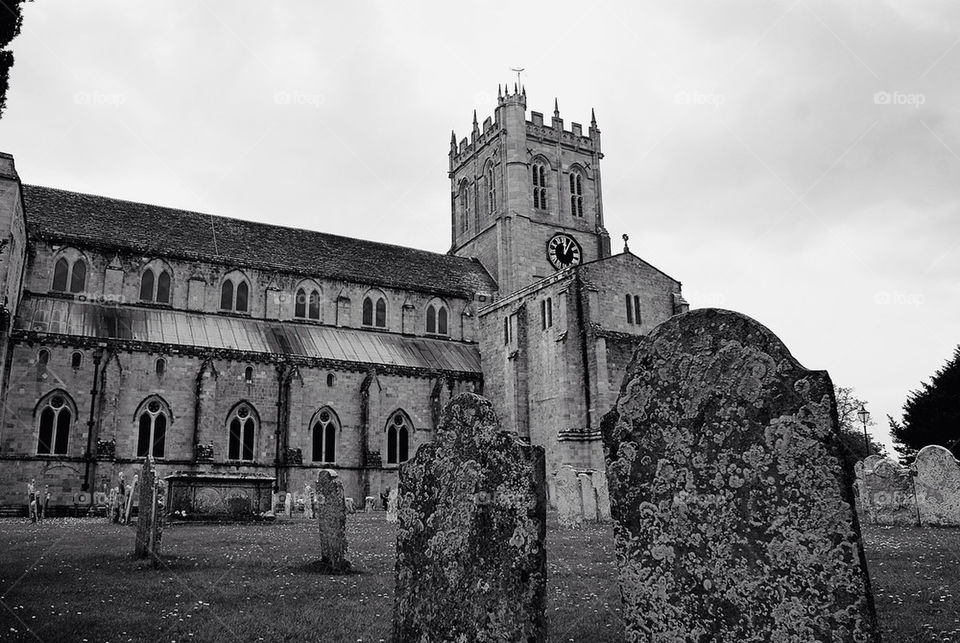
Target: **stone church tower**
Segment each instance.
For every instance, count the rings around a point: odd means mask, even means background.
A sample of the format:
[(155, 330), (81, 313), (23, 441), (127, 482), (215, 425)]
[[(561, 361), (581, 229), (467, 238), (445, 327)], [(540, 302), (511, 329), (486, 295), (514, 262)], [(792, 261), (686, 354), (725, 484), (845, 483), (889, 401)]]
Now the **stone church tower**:
[(600, 169), (601, 152), (600, 131), (593, 116), (586, 136), (580, 123), (573, 123), (566, 131), (556, 102), (550, 125), (544, 125), (543, 113), (532, 111), (526, 121), (526, 93), (515, 89), (514, 93), (503, 95), (498, 88), (498, 104), (493, 117), (485, 119), (481, 129), (474, 114), (471, 136), (458, 142), (452, 134), (449, 156), (452, 212), (452, 254), (478, 258), (498, 283), (501, 294), (509, 294), (554, 273), (559, 268), (610, 256), (609, 236), (603, 226)]

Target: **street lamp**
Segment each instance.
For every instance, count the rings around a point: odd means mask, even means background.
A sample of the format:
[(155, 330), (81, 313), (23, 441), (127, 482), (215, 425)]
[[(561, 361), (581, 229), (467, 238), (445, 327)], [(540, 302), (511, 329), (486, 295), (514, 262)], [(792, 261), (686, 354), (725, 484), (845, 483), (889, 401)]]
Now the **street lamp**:
[(864, 404), (860, 404), (862, 405), (857, 413), (857, 415), (862, 423), (863, 424), (865, 444), (865, 451), (866, 455), (869, 455), (869, 440), (867, 432), (867, 424), (870, 418), (870, 414), (865, 408)]

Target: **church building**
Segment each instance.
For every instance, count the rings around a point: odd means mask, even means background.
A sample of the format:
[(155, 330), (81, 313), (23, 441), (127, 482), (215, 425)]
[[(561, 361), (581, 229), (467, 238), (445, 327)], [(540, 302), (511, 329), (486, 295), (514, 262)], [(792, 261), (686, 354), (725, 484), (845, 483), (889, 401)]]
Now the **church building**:
[(20, 183), (12, 155), (0, 153), (0, 506), (25, 505), (27, 484), (48, 485), (53, 506), (91, 505), (124, 474), (129, 481), (147, 456), (155, 458), (161, 476), (182, 472), (263, 477), (281, 491), (301, 490), (323, 468), (337, 469), (349, 497), (363, 498), (397, 485), (398, 467), (433, 437), (442, 406), (459, 392), (474, 391), (491, 398), (505, 427), (546, 448), (548, 478), (563, 463), (585, 471), (604, 467), (598, 422), (612, 406), (638, 338), (672, 315), (688, 310), (679, 282), (628, 251), (614, 254), (603, 222), (600, 131), (591, 113), (590, 127), (564, 123), (556, 107), (548, 125), (540, 112), (527, 112), (525, 89), (499, 92), (495, 113), (479, 124), (475, 113), (469, 137), (450, 142), (451, 248), (445, 254)]

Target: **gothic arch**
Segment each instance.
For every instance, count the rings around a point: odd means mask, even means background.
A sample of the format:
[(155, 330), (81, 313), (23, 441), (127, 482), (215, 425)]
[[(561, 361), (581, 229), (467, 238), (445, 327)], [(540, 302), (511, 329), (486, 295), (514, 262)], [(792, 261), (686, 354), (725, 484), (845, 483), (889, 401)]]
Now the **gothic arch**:
[(330, 405), (322, 405), (313, 415), (308, 426), (311, 439), (311, 461), (329, 464), (335, 463), (337, 459), (337, 452), (339, 445), (339, 435), (342, 428), (342, 424), (336, 411)]
[(389, 415), (384, 428), (384, 462), (388, 465), (398, 465), (408, 460), (410, 456), (410, 441), (415, 431), (414, 425), (409, 416), (402, 408), (398, 408)]
[(75, 402), (68, 392), (59, 388), (50, 391), (40, 398), (34, 408), (34, 422), (37, 439), (36, 454), (41, 455), (67, 455), (70, 437), (77, 420), (77, 408)]
[(160, 258), (155, 258), (144, 263), (139, 271), (137, 284), (138, 290), (138, 300), (161, 303), (172, 303), (172, 298), (174, 283), (174, 273), (169, 263)]
[(294, 304), (293, 317), (299, 319), (305, 319), (317, 321), (322, 321), (322, 313), (323, 291), (322, 287), (313, 279), (304, 279), (297, 283), (294, 289)]
[(252, 296), (252, 282), (243, 271), (238, 269), (232, 269), (225, 273), (220, 281), (219, 310), (249, 313), (251, 308)]
[(257, 438), (262, 432), (262, 426), (259, 414), (255, 406), (246, 400), (241, 400), (232, 407), (226, 417), (225, 423), (227, 443), (227, 460), (251, 462), (256, 461), (256, 452)]
[(137, 434), (137, 457), (145, 457), (150, 456), (162, 459), (165, 455), (166, 437), (174, 420), (171, 408), (167, 401), (158, 394), (150, 394), (142, 400), (137, 409), (133, 419)]
[(429, 335), (450, 336), (450, 308), (444, 300), (438, 297), (431, 298), (425, 307), (424, 332)]
[(50, 290), (56, 292), (82, 293), (89, 290), (89, 280), (92, 273), (92, 263), (85, 253), (71, 246), (67, 246), (54, 253), (53, 262), (54, 267)]
[(364, 295), (362, 303), (362, 317), (361, 322), (363, 326), (379, 328), (386, 328), (389, 326), (388, 321), (389, 308), (386, 294), (380, 288), (371, 288)]

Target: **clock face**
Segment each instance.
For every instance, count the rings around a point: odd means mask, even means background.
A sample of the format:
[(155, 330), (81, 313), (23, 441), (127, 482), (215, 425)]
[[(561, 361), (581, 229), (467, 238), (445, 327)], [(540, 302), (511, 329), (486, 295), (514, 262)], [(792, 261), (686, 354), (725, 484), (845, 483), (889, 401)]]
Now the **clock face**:
[(582, 259), (582, 250), (578, 242), (572, 236), (562, 233), (556, 233), (549, 241), (547, 245), (547, 253), (548, 259), (553, 267), (558, 270), (581, 264)]

